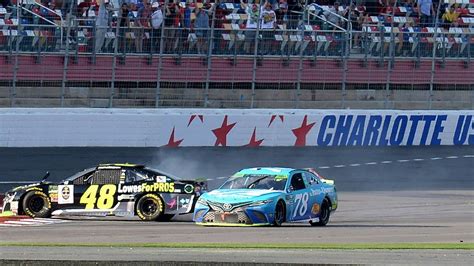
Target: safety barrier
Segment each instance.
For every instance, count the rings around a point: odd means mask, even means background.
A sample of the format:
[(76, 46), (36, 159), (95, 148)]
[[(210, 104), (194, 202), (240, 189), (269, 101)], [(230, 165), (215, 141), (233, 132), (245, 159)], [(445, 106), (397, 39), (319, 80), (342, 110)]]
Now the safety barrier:
[(329, 110), (239, 109), (78, 109), (28, 109), (14, 108), (12, 109), (0, 109), (0, 147), (148, 147), (223, 146), (247, 146), (251, 147), (266, 146), (399, 146), (474, 145), (474, 110), (456, 111), (408, 111), (386, 110)]

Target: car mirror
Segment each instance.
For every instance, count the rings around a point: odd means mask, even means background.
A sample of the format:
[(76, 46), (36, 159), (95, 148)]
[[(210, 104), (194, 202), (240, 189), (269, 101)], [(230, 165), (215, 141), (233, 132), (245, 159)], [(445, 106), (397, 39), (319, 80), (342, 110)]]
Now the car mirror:
[(294, 190), (293, 186), (291, 186), (287, 188), (287, 193), (290, 193)]

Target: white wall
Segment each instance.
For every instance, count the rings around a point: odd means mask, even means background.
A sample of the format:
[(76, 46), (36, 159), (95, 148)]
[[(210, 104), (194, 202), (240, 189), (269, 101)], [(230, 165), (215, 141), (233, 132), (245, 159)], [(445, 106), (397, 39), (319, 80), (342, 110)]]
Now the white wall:
[[(225, 141), (225, 146), (243, 146), (248, 145), (255, 130), (255, 145), (268, 146), (358, 146), (362, 145), (375, 146), (420, 145), (474, 145), (474, 110), (458, 111), (345, 110), (302, 110), (280, 109), (148, 109), (37, 109), (9, 108), (0, 110), (0, 147), (82, 147), (86, 146), (119, 147), (158, 147), (167, 145), (174, 128), (174, 141), (182, 140), (178, 146), (223, 146)], [(216, 137), (226, 117), (228, 125), (235, 125), (228, 132), (227, 137), (218, 142)], [(306, 134), (300, 130), (306, 119)]]

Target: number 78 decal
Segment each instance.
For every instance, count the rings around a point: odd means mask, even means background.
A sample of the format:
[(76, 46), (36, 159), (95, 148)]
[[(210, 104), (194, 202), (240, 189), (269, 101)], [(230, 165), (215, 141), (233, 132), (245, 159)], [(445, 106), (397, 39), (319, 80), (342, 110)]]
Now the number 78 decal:
[(292, 215), (293, 218), (297, 216), (299, 213), (299, 216), (303, 216), (306, 212), (308, 208), (309, 193), (303, 193), (301, 194), (299, 194), (295, 195), (295, 199), (296, 205), (294, 209), (293, 216)]
[(97, 192), (100, 185), (91, 185), (83, 194), (80, 199), (80, 204), (86, 204), (85, 209), (94, 209), (95, 206), (98, 209), (109, 209), (113, 206), (114, 202), (114, 196), (116, 192), (116, 186), (113, 184), (107, 184), (102, 186), (99, 192), (99, 197), (97, 200)]

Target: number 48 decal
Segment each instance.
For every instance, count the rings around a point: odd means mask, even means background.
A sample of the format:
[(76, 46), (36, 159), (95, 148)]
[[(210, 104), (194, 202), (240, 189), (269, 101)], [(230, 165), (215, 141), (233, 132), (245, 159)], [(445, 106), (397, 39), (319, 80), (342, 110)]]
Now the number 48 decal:
[(100, 185), (91, 185), (83, 194), (80, 199), (80, 204), (86, 204), (85, 209), (94, 209), (95, 205), (99, 209), (109, 209), (113, 206), (114, 202), (114, 196), (116, 192), (116, 186), (113, 184), (106, 184), (101, 187), (99, 192), (99, 197), (97, 200), (97, 192)]
[(303, 194), (299, 194), (295, 195), (296, 206), (295, 206), (294, 210), (293, 217), (296, 217), (298, 213), (300, 215), (298, 216), (303, 216), (306, 212), (308, 208), (309, 193), (304, 193)]

